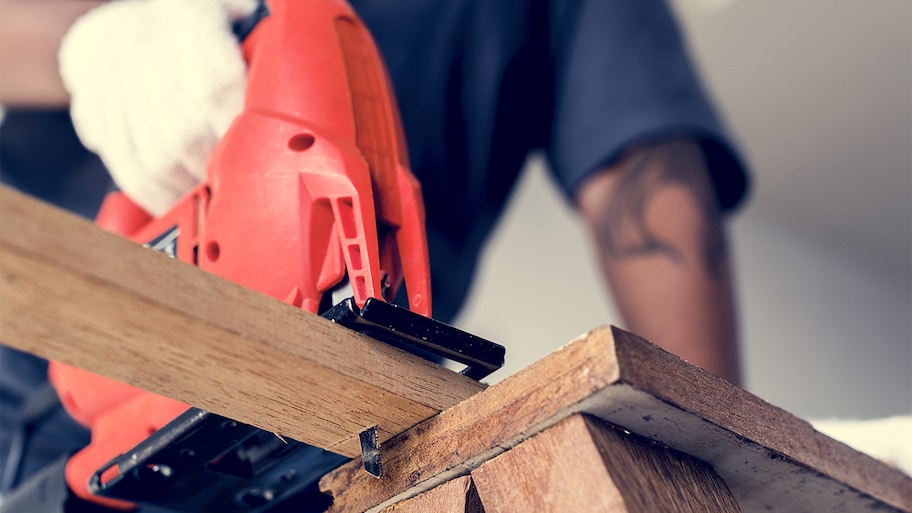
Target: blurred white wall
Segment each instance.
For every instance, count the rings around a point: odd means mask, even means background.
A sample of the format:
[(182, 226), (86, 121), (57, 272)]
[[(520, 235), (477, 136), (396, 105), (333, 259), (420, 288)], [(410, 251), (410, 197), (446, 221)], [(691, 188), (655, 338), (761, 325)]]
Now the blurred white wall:
[[(729, 225), (737, 264), (747, 389), (795, 414), (812, 417), (834, 416), (867, 418), (912, 412), (912, 132), (912, 2), (902, 0), (676, 0), (676, 6), (706, 80), (752, 167), (755, 185), (751, 200)], [(507, 367), (491, 378), (502, 379), (598, 324), (620, 322), (600, 283), (585, 230), (550, 184), (539, 159), (534, 159), (489, 249), (467, 308), (457, 324), (508, 346)]]

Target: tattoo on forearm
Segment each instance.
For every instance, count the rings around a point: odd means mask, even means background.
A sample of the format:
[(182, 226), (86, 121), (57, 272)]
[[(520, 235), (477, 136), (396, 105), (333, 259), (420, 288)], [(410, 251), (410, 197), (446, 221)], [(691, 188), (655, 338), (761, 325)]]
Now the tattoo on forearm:
[(719, 275), (725, 260), (726, 246), (715, 197), (705, 171), (702, 155), (696, 146), (682, 141), (663, 144), (643, 151), (618, 172), (618, 181), (604, 214), (607, 222), (599, 236), (600, 243), (609, 255), (618, 259), (655, 255), (662, 255), (677, 263), (684, 263), (684, 254), (682, 249), (659, 237), (648, 225), (646, 215), (658, 192), (668, 187), (681, 187), (692, 197), (700, 215), (700, 242), (703, 264), (711, 275)]

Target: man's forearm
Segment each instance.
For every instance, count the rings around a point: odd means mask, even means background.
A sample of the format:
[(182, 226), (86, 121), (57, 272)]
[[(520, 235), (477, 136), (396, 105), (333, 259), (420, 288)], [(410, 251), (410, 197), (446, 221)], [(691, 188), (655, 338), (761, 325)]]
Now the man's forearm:
[(611, 285), (618, 306), (628, 329), (653, 341), (685, 359), (737, 384), (740, 380), (735, 301), (731, 268), (722, 225), (700, 148), (692, 142), (677, 140), (634, 149), (617, 163), (597, 174), (581, 188), (576, 201), (593, 231), (602, 268)]
[(1, 0), (0, 5), (0, 104), (8, 106), (35, 107), (61, 107), (67, 105), (69, 97), (61, 81), (58, 70), (57, 55), (61, 40), (70, 26), (80, 15), (103, 2), (95, 0)]

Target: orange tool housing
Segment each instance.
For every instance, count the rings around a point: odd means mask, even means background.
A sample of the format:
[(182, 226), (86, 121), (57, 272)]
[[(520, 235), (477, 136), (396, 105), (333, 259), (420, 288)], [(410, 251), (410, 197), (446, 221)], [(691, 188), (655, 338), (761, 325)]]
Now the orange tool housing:
[[(364, 25), (345, 2), (338, 0), (301, 1), (270, 0), (269, 13), (242, 44), (249, 71), (245, 108), (209, 157), (207, 179), (178, 202), (167, 215), (153, 219), (118, 192), (105, 200), (97, 224), (237, 283), (316, 314), (332, 291), (348, 278), (357, 305), (372, 297), (390, 300), (404, 279), (411, 311), (431, 316), (430, 275), (420, 185), (410, 172), (398, 112), (381, 57)], [(92, 473), (183, 412), (187, 405), (115, 382), (54, 361), (48, 373), (69, 413), (92, 429), (92, 443), (69, 460), (66, 480), (79, 497), (126, 510), (133, 504), (91, 495), (86, 486)]]

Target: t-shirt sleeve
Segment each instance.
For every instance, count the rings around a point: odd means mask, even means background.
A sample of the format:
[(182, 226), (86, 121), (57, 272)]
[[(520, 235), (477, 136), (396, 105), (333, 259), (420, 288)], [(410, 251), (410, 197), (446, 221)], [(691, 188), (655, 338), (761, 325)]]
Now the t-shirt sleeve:
[(549, 154), (552, 170), (568, 197), (572, 198), (582, 183), (594, 172), (615, 160), (631, 145), (671, 136), (687, 135), (697, 140), (703, 148), (720, 204), (725, 211), (734, 208), (746, 194), (747, 173), (704, 92), (696, 71), (688, 55), (679, 27), (665, 2), (661, 0), (588, 0), (580, 3), (554, 33), (555, 108)]

